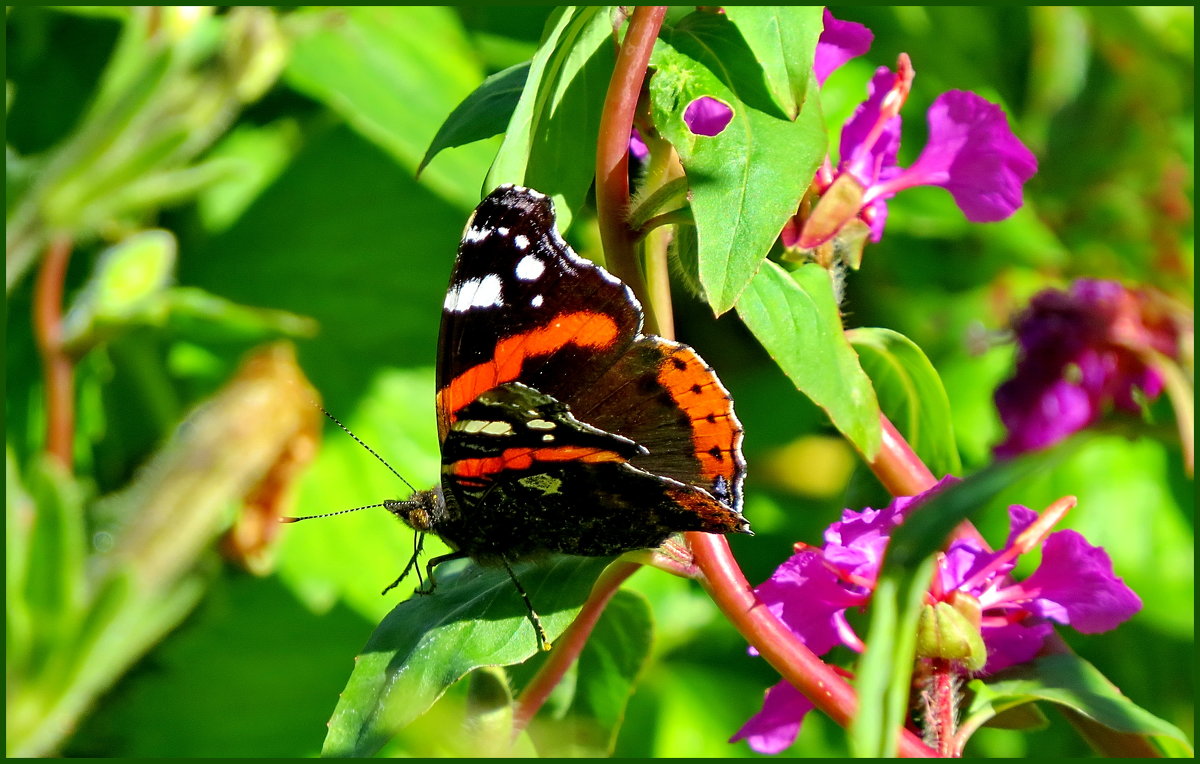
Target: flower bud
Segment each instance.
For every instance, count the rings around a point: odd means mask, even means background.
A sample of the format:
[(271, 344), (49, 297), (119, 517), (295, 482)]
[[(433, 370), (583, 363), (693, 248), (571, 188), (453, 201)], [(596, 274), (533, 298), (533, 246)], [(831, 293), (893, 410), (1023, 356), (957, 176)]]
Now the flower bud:
[(963, 665), (967, 671), (977, 671), (986, 664), (987, 652), (978, 625), (972, 625), (969, 615), (947, 602), (940, 602), (923, 608), (918, 622), (917, 657), (949, 660)]

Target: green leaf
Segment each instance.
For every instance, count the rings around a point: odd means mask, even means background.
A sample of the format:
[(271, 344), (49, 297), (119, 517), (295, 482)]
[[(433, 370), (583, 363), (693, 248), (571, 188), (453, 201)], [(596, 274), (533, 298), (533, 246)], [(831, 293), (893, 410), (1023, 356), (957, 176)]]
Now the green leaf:
[[(364, 756), (378, 751), (394, 734), (427, 710), (449, 687), (475, 668), (520, 663), (538, 652), (536, 637), (523, 602), (505, 570), (471, 565), (451, 575), (441, 571), (434, 595), (416, 596), (398, 605), (381, 623), (358, 658), (331, 720), (323, 751), (324, 756)], [(539, 565), (528, 563), (514, 566), (514, 572), (525, 588), (552, 642), (574, 619), (600, 573), (612, 559), (557, 556)]]
[(606, 757), (611, 755), (636, 681), (648, 659), (653, 638), (652, 615), (646, 598), (634, 592), (621, 590), (610, 600), (578, 659), (570, 700), (565, 706), (551, 711), (553, 718), (537, 722), (532, 730), (542, 757), (576, 757), (585, 756)]
[[(763, 71), (737, 27), (722, 14), (692, 13), (659, 40), (651, 60), (656, 71), (649, 84), (654, 125), (676, 149), (687, 174), (698, 237), (699, 273), (709, 304), (718, 315), (732, 308), (757, 271), (809, 184), (825, 150), (826, 137), (818, 102), (810, 98), (795, 121), (783, 118), (763, 80)], [(689, 104), (705, 95), (727, 104), (734, 112), (730, 124), (716, 136), (694, 135), (684, 122), (684, 114)], [(813, 60), (810, 49), (805, 60)]]
[(490, 76), (458, 105), (438, 130), (417, 169), (418, 174), (442, 150), (486, 139), (504, 132), (516, 108), (529, 75), (530, 63), (525, 61)]
[(1032, 662), (1010, 668), (984, 680), (973, 680), (969, 686), (975, 694), (963, 724), (964, 730), (973, 730), (1000, 712), (1025, 703), (1044, 701), (1062, 705), (1118, 732), (1165, 738), (1172, 743), (1182, 744), (1189, 756), (1194, 754), (1187, 737), (1181, 730), (1138, 706), (1123, 694), (1089, 662), (1074, 654), (1055, 654), (1041, 657)]
[[(456, 13), (445, 7), (354, 7), (297, 12), (288, 19), (297, 38), (285, 76), (290, 85), (334, 110), (363, 135), (386, 150), (414, 173), (444, 118), (476, 88), (484, 75)], [(423, 181), (444, 198), (465, 208), (473, 208), (479, 200), (479, 168), (486, 165), (490, 147), (478, 144), (447, 154), (423, 173)]]
[(800, 391), (826, 412), (832, 422), (869, 461), (879, 449), (881, 436), (879, 406), (873, 389), (844, 333), (828, 271), (815, 264), (806, 265), (791, 273), (768, 260), (746, 289), (738, 305), (738, 314)]
[(883, 411), (905, 436), (916, 452), (936, 475), (961, 474), (962, 466), (956, 445), (948, 398), (938, 373), (922, 350), (910, 339), (890, 329), (876, 328), (858, 328), (847, 332), (847, 336), (857, 352), (863, 369), (871, 379)]
[(485, 192), (507, 181), (529, 186), (554, 197), (561, 231), (567, 229), (574, 213), (584, 202), (594, 179), (596, 141), (603, 104), (615, 63), (610, 6), (561, 8), (548, 21), (541, 45), (531, 61), (527, 81), (485, 184)]
[(1027, 731), (1046, 729), (1050, 724), (1049, 720), (1037, 705), (1033, 703), (1024, 703), (999, 710), (997, 714), (988, 719), (985, 726), (992, 729), (1022, 730)]
[(775, 102), (787, 118), (796, 119), (804, 102), (813, 66), (815, 46), (823, 28), (821, 16), (799, 6), (752, 6), (732, 5), (725, 7), (725, 15), (737, 28), (763, 69), (767, 85)]

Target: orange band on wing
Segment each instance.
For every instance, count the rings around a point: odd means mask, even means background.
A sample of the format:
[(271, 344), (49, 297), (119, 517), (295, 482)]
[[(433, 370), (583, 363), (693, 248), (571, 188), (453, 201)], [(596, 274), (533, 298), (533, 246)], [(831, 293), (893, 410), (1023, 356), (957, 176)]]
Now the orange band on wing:
[(731, 482), (741, 466), (738, 457), (742, 430), (733, 414), (731, 398), (714, 374), (690, 348), (680, 345), (660, 364), (658, 380), (670, 393), (675, 402), (691, 418), (693, 450), (700, 463), (703, 476), (711, 480), (721, 475)]
[(452, 473), (459, 478), (475, 478), (508, 470), (527, 470), (535, 461), (625, 462), (625, 459), (615, 452), (592, 448), (566, 446), (555, 448), (516, 448), (503, 450), (502, 456), (459, 460), (451, 465)]
[(457, 412), (484, 392), (504, 383), (517, 379), (527, 358), (552, 354), (570, 344), (582, 347), (606, 348), (612, 345), (618, 337), (618, 328), (612, 316), (599, 312), (580, 311), (559, 316), (550, 324), (502, 339), (497, 345), (492, 360), (477, 365), (459, 375), (436, 394), (439, 411), (446, 412), (447, 425), (455, 420)]

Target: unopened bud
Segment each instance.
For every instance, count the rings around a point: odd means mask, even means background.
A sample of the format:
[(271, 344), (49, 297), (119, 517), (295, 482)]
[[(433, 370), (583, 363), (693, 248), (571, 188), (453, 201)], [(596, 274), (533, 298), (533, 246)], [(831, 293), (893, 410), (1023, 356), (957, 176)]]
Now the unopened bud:
[(917, 657), (949, 660), (963, 665), (967, 671), (978, 671), (986, 664), (987, 653), (978, 625), (972, 625), (967, 615), (961, 612), (948, 602), (940, 602), (923, 608), (918, 622)]

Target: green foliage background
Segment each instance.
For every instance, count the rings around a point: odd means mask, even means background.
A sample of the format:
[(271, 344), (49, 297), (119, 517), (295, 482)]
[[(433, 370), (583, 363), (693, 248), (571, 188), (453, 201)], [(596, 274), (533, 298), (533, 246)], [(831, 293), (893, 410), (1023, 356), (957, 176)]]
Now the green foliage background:
[[(232, 168), (178, 204), (155, 206), (137, 220), (175, 233), (179, 251), (177, 282), (243, 305), (283, 310), (316, 320), (320, 332), (297, 342), (300, 363), (329, 408), (417, 485), (437, 477), (432, 371), (442, 298), (462, 226), (479, 195), (500, 137), (441, 152), (417, 180), (415, 170), (443, 119), (486, 77), (532, 56), (550, 8), (367, 8), (278, 12), (286, 56), (279, 81), (241, 112), (207, 153)], [(834, 8), (836, 16), (866, 23), (877, 35), (871, 53), (836, 72), (821, 93), (830, 135), (864, 96), (871, 71), (908, 51), (918, 74), (906, 114), (902, 164), (912, 162), (923, 143), (923, 109), (947, 88), (969, 89), (1001, 104), (1042, 165), (1017, 216), (996, 225), (969, 225), (941, 189), (913, 189), (894, 200), (884, 242), (867, 248), (863, 269), (849, 277), (845, 305), (850, 326), (889, 327), (916, 341), (943, 377), (964, 469), (978, 469), (1002, 433), (989, 396), (1012, 367), (1012, 347), (995, 341), (1013, 311), (1036, 290), (1081, 275), (1155, 285), (1191, 305), (1193, 294), (1194, 62), (1192, 9), (956, 8)], [(307, 756), (319, 753), (327, 722), (357, 653), (396, 599), (378, 594), (407, 558), (412, 536), (384, 512), (365, 512), (287, 528), (271, 575), (255, 577), (224, 563), (206, 566), (207, 593), (193, 613), (102, 697), (60, 748), (63, 754), (94, 756)], [(1192, 734), (1194, 685), (1193, 483), (1183, 470), (1169, 410), (1158, 405), (1158, 437), (1096, 436), (1064, 467), (1011, 488), (980, 525), (994, 542), (1004, 536), (1007, 502), (1039, 508), (1068, 492), (1081, 500), (1066, 523), (1107, 549), (1119, 574), (1145, 599), (1145, 610), (1116, 632), (1085, 638), (1063, 629), (1069, 642), (1139, 704)], [(698, 348), (732, 391), (747, 432), (747, 514), (759, 535), (731, 542), (751, 582), (764, 580), (798, 540), (814, 543), (843, 506), (882, 506), (889, 499), (864, 469), (851, 469), (848, 450), (731, 314), (718, 320), (679, 289), (676, 307), (680, 338)], [(746, 746), (726, 744), (778, 677), (745, 646), (696, 585), (645, 569), (628, 584), (648, 599), (655, 638), (614, 746), (622, 756), (744, 756)], [(219, 314), (203, 332), (170, 324), (129, 332), (87, 356), (79, 371), (78, 470), (96, 497), (121, 489), (196, 403), (220, 386), (249, 347), (276, 331), (236, 332), (231, 314)], [(7, 12), (8, 209), (39, 170), (35, 159), (68, 138), (84, 113), (120, 31), (121, 11), (85, 12), (20, 6)], [(349, 439), (327, 427), (320, 454), (302, 479), (295, 514), (326, 512), (404, 495), (404, 487)], [(41, 377), (30, 328), (31, 278), (8, 294), (6, 442), (20, 470), (42, 449)], [(983, 730), (968, 751), (981, 755), (1081, 755), (1087, 747), (1052, 713), (1050, 727), (1033, 733)], [(460, 685), (384, 751), (432, 756), (450, 750), (467, 692)], [(843, 755), (844, 733), (814, 713), (789, 755)], [(85, 281), (104, 242), (102, 233), (77, 239), (67, 297)], [(565, 234), (585, 254), (599, 254), (593, 221), (585, 215)], [(811, 477), (784, 481), (777, 462)]]

